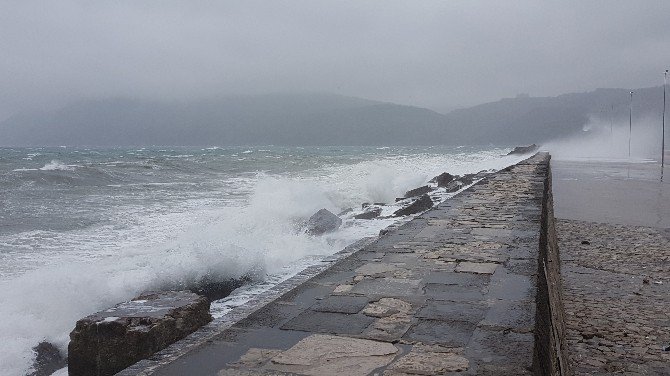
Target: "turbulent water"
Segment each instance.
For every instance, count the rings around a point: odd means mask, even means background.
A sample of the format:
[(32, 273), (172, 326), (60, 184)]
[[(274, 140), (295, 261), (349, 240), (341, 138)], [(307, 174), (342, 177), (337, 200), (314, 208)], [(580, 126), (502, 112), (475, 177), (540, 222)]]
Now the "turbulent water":
[[(0, 324), (0, 374), (21, 375), (31, 366), (34, 355), (31, 348), (44, 339), (66, 350), (69, 332), (78, 318), (130, 298), (147, 289), (180, 288), (202, 280), (234, 278), (251, 273), (265, 278), (255, 288), (266, 288), (360, 238), (377, 234), (379, 230), (393, 223), (394, 219), (356, 220), (348, 213), (340, 230), (320, 237), (307, 236), (297, 225), (322, 207), (336, 213), (348, 208), (360, 208), (361, 202), (392, 202), (407, 190), (421, 185), (442, 172), (461, 174), (506, 167), (522, 157), (500, 157), (510, 149), (458, 147), (400, 148), (323, 147), (319, 148), (241, 147), (236, 148), (122, 149), (0, 149)], [(255, 289), (246, 287), (224, 301), (213, 304), (216, 315), (247, 299)]]

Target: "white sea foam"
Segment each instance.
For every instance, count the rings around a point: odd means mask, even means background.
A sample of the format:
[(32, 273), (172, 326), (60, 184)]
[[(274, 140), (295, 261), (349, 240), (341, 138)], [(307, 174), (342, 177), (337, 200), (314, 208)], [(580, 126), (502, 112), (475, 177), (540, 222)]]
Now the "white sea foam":
[[(322, 207), (335, 212), (348, 207), (357, 207), (363, 202), (392, 202), (407, 190), (426, 183), (430, 178), (444, 171), (460, 174), (494, 168), (498, 169), (514, 163), (522, 157), (500, 157), (503, 149), (474, 154), (468, 153), (452, 155), (426, 154), (379, 158), (352, 164), (338, 164), (293, 174), (271, 175), (260, 173), (253, 177), (254, 191), (242, 201), (225, 201), (197, 200), (189, 202), (183, 210), (171, 213), (151, 213), (143, 215), (140, 207), (137, 212), (121, 214), (129, 217), (128, 222), (120, 227), (109, 226), (58, 235), (55, 247), (66, 244), (68, 236), (72, 238), (70, 245), (81, 252), (71, 252), (69, 257), (50, 257), (42, 266), (0, 282), (0, 356), (3, 371), (10, 375), (24, 374), (31, 364), (34, 356), (31, 348), (43, 340), (51, 341), (65, 352), (69, 334), (77, 319), (131, 298), (145, 290), (168, 287), (176, 288), (205, 278), (234, 278), (250, 272), (271, 275), (277, 281), (298, 271), (286, 266), (303, 265), (339, 250), (356, 239), (376, 234), (382, 228), (392, 223), (393, 219), (373, 220), (369, 221), (346, 219), (340, 230), (322, 237), (310, 237), (295, 226)], [(44, 237), (37, 233), (33, 241), (44, 242)], [(70, 167), (54, 161), (53, 166)]]
[(70, 171), (74, 170), (74, 169), (79, 166), (73, 165), (67, 165), (57, 160), (52, 160), (52, 161), (44, 165), (43, 167), (39, 168), (39, 170), (46, 171), (55, 171), (59, 170), (66, 171)]

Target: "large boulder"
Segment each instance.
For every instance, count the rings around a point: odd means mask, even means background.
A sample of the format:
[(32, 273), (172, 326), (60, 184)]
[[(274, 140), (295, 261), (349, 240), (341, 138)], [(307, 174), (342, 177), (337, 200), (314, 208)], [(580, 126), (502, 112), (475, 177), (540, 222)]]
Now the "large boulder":
[(408, 198), (420, 196), (424, 194), (426, 194), (432, 191), (431, 187), (427, 185), (425, 185), (420, 187), (410, 190), (405, 193), (404, 198)]
[(320, 235), (325, 233), (334, 231), (338, 229), (342, 223), (342, 220), (336, 215), (326, 209), (321, 209), (310, 217), (306, 225), (307, 233), (311, 235)]
[(147, 292), (130, 301), (119, 304), (110, 309), (93, 314), (78, 321), (75, 328), (70, 334), (70, 341), (68, 349), (68, 370), (70, 376), (101, 376), (112, 375), (137, 362), (148, 357), (189, 334), (212, 320), (209, 310), (209, 301), (204, 297), (188, 291)]
[(430, 180), (430, 182), (437, 183), (438, 188), (439, 187), (444, 187), (453, 180), (454, 180), (455, 176), (450, 174), (446, 172), (445, 172)]
[(507, 155), (521, 155), (528, 154), (536, 152), (539, 148), (537, 144), (530, 144), (532, 145), (524, 146), (518, 146), (508, 153)]
[(411, 204), (404, 208), (398, 210), (394, 212), (394, 216), (404, 216), (419, 213), (424, 211), (430, 209), (433, 205), (432, 199), (426, 194), (424, 194)]

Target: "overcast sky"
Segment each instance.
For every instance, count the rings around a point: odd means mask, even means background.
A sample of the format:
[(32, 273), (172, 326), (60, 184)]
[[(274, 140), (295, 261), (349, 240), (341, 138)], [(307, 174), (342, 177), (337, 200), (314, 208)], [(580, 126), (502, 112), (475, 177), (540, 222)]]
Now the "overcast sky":
[(581, 0), (449, 1), (327, 1), (179, 1), (56, 1), (0, 0), (0, 119), (20, 110), (56, 107), (78, 99), (123, 96), (156, 99), (186, 99), (221, 94), (321, 91), (428, 107), (440, 111), (490, 101), (523, 93), (541, 96), (606, 87), (648, 87), (662, 84), (662, 71), (670, 66), (670, 0), (614, 0), (592, 1)]

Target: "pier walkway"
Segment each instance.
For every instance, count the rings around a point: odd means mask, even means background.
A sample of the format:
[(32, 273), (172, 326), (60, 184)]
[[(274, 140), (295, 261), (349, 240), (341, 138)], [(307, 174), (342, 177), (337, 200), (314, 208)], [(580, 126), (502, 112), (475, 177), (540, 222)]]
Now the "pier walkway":
[(552, 161), (557, 229), (562, 264), (563, 296), (569, 364), (576, 375), (670, 375), (670, 184), (660, 181), (660, 167), (656, 164), (648, 164)]
[(236, 321), (215, 321), (202, 331), (123, 371), (119, 375), (336, 375), (531, 375), (534, 367), (549, 367), (553, 361), (547, 358), (556, 353), (548, 343), (552, 330), (542, 302), (546, 299), (545, 282), (538, 283), (538, 247), (542, 248), (543, 231), (547, 230), (542, 208), (547, 206), (548, 154), (539, 155), (490, 176), (458, 195), (399, 227), (393, 229), (358, 251), (349, 254), (316, 275), (298, 275), (295, 287), (258, 309), (239, 314)]

